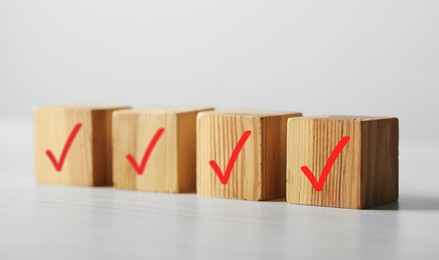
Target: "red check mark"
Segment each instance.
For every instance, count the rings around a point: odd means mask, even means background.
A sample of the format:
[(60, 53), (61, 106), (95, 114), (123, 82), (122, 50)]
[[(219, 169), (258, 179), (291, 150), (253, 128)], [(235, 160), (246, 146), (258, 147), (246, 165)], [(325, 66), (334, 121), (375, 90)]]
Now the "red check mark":
[(141, 162), (139, 166), (136, 161), (132, 155), (131, 154), (127, 154), (126, 156), (127, 160), (131, 163), (132, 167), (134, 168), (138, 175), (142, 175), (146, 166), (148, 160), (155, 146), (164, 132), (166, 128), (159, 128), (151, 140), (145, 152), (141, 161)]
[(216, 173), (222, 184), (225, 185), (227, 184), (232, 170), (236, 161), (237, 158), (244, 145), (251, 134), (251, 130), (246, 130), (241, 137), (233, 151), (228, 163), (225, 171), (224, 174), (222, 172), (217, 163), (213, 160), (212, 159), (209, 163)]
[(338, 157), (347, 143), (349, 142), (350, 138), (349, 136), (344, 136), (338, 143), (334, 149), (331, 153), (323, 169), (318, 182), (317, 181), (310, 169), (306, 166), (302, 166), (301, 169), (311, 183), (315, 190), (318, 192), (322, 191), (323, 187), (324, 184), (335, 161)]
[(46, 149), (46, 153), (48, 157), (51, 161), (54, 166), (55, 170), (59, 172), (61, 171), (67, 154), (69, 150), (71, 145), (82, 126), (82, 124), (81, 123), (77, 123), (74, 127), (69, 136), (67, 140), (61, 153), (61, 156), (58, 162), (55, 157), (52, 152), (53, 151), (47, 150)]

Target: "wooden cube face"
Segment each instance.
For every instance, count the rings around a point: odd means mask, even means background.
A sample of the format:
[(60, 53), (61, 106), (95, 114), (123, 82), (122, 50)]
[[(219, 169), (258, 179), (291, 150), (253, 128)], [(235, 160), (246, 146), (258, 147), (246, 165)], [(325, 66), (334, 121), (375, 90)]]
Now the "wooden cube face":
[(195, 191), (195, 180), (196, 132), (196, 119), (198, 112), (212, 109), (208, 108), (146, 108), (142, 109), (127, 110), (115, 112), (113, 116), (113, 132), (114, 152), (113, 156), (114, 182), (116, 188), (158, 192), (169, 192), (173, 193)]
[(199, 113), (197, 127), (197, 193), (202, 196), (252, 200), (267, 200), (285, 196), (286, 125), (288, 118), (301, 116), (301, 113), (283, 113), (241, 110), (230, 110)]
[[(394, 118), (335, 116), (329, 117), (301, 118), (289, 120), (288, 125), (287, 160), (287, 199), (288, 203), (347, 208), (367, 208), (398, 200), (398, 120)], [(314, 185), (309, 178), (315, 179)], [(307, 177), (306, 172), (313, 175)]]
[(35, 176), (38, 183), (87, 186), (102, 185), (112, 185), (111, 148), (111, 129), (112, 111), (128, 107), (111, 108), (103, 107), (48, 107), (35, 109), (35, 154)]

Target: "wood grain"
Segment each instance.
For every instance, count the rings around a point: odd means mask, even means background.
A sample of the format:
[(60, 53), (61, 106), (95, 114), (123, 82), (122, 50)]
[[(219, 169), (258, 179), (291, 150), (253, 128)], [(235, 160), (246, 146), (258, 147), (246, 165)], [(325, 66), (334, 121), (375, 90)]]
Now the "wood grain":
[[(196, 117), (198, 112), (210, 110), (212, 108), (191, 108), (157, 107), (140, 109), (117, 111), (113, 116), (113, 132), (114, 154), (113, 158), (115, 187), (122, 189), (134, 189), (144, 191), (177, 193), (195, 191), (195, 146)], [(131, 154), (140, 163), (152, 138), (159, 128), (164, 128), (165, 131), (157, 143), (149, 158), (142, 174), (138, 174), (126, 158), (126, 154)]]
[[(398, 200), (398, 120), (394, 118), (338, 116), (322, 117), (290, 119), (288, 125), (287, 170), (287, 199), (288, 203), (349, 208), (366, 208)], [(300, 168), (305, 165), (309, 167), (318, 181), (326, 161), (334, 148), (343, 136), (350, 136), (350, 140), (334, 163), (325, 183), (322, 191), (318, 192), (314, 189), (309, 181)]]
[(250, 201), (201, 198), (194, 194), (178, 194), (135, 192), (128, 192), (106, 187), (67, 187), (48, 185), (35, 185), (33, 178), (33, 163), (29, 160), (33, 155), (33, 125), (29, 120), (20, 118), (1, 118), (0, 123), (0, 154), (1, 161), (0, 182), (0, 259), (59, 259), (66, 260), (89, 259), (125, 259), (128, 254), (130, 259), (143, 260), (146, 254), (168, 259), (213, 259), (230, 259), (243, 258), (258, 259), (262, 255), (277, 259), (323, 259), (333, 256), (339, 259), (351, 259), (360, 258), (410, 260), (417, 257), (435, 259), (439, 256), (436, 246), (439, 236), (437, 221), (439, 217), (439, 191), (437, 187), (439, 177), (435, 163), (439, 149), (439, 143), (433, 141), (415, 140), (401, 140), (400, 147), (401, 159), (400, 202), (382, 206), (376, 210), (359, 211), (330, 209), (321, 207), (311, 207), (288, 204), (281, 200), (260, 203)]
[[(112, 185), (111, 142), (111, 128), (112, 112), (119, 109), (123, 109), (128, 107), (99, 107), (68, 106), (64, 107), (50, 107), (36, 108), (35, 113), (34, 122), (35, 126), (34, 139), (35, 179), (38, 183), (42, 183), (64, 185), (75, 185), (84, 186), (107, 185)], [(75, 138), (69, 150), (61, 172), (57, 172), (46, 154), (46, 150), (51, 150), (58, 159), (67, 139), (74, 126), (79, 122), (82, 123), (82, 127)]]
[[(226, 110), (224, 111), (205, 112), (199, 114), (197, 128), (197, 193), (202, 196), (252, 200), (267, 200), (279, 197), (285, 196), (286, 125), (288, 118), (301, 116), (300, 113), (239, 110)], [(232, 152), (245, 130), (250, 130), (252, 133), (241, 151), (231, 172), (227, 185), (221, 183), (215, 172), (209, 164), (209, 160), (215, 160), (220, 167), (224, 171), (229, 161)]]

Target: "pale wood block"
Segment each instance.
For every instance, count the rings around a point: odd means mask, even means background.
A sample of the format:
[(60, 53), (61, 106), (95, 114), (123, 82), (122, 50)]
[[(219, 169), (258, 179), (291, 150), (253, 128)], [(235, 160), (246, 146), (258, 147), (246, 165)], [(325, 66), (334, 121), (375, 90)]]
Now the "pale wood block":
[[(268, 200), (285, 196), (286, 170), (286, 134), (288, 118), (301, 116), (301, 113), (291, 112), (276, 112), (245, 110), (226, 110), (222, 111), (204, 112), (199, 114), (197, 122), (197, 193), (202, 196), (250, 200)], [(215, 161), (223, 176), (226, 176), (227, 166), (238, 143), (244, 142), (241, 140), (245, 140), (235, 162), (232, 166), (229, 177), (221, 180), (211, 161)]]
[[(95, 107), (73, 106), (65, 106), (63, 107), (43, 107), (35, 109), (34, 118), (35, 129), (34, 130), (34, 141), (35, 177), (37, 182), (50, 184), (88, 186), (103, 185), (112, 185), (112, 161), (111, 130), (112, 112), (119, 109), (125, 109), (129, 107)], [(72, 140), (70, 146), (67, 144), (70, 135)], [(51, 154), (54, 161), (51, 159), (49, 154)], [(61, 155), (65, 150), (65, 156)]]
[[(398, 119), (381, 117), (345, 116), (329, 116), (321, 117), (290, 119), (288, 123), (287, 168), (287, 199), (288, 203), (358, 209), (367, 208), (386, 203), (397, 201), (398, 197)], [(316, 190), (301, 168), (306, 165), (318, 182), (328, 159), (341, 139), (349, 135), (349, 140), (345, 143), (330, 169), (321, 191)]]
[[(116, 188), (158, 192), (167, 192), (174, 193), (194, 191), (196, 183), (196, 116), (201, 111), (213, 110), (209, 108), (159, 107), (117, 111), (113, 115), (113, 138), (114, 148), (113, 152), (114, 182)], [(126, 157), (130, 155), (135, 161), (137, 168)], [(153, 140), (157, 140), (152, 147)], [(142, 158), (144, 163), (142, 168)], [(148, 150), (150, 150), (148, 158)]]

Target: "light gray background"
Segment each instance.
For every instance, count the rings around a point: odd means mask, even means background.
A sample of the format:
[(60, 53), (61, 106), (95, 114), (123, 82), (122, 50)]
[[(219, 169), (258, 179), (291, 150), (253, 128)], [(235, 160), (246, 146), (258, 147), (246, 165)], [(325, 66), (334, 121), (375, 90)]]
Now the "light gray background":
[[(439, 177), (437, 164), (439, 151), (438, 93), (439, 79), (439, 1), (257, 1), (225, 0), (219, 1), (167, 0), (150, 1), (108, 0), (42, 1), (0, 0), (0, 259), (185, 259), (438, 259), (439, 224)], [(32, 111), (37, 105), (86, 104), (176, 105), (213, 106), (220, 108), (241, 107), (275, 110), (294, 110), (312, 114), (386, 115), (400, 117), (400, 202), (369, 210), (351, 210), (286, 204), (282, 201), (258, 202), (203, 198), (190, 194), (169, 194), (114, 190), (110, 188), (88, 188), (36, 185), (33, 179), (33, 140)]]
[(223, 0), (219, 1), (170, 0), (148, 1), (119, 0), (107, 1), (90, 0), (58, 1), (0, 0), (0, 116), (17, 115), (31, 117), (34, 106), (53, 104), (80, 103), (151, 105), (187, 105), (214, 106), (220, 108), (238, 107), (301, 111), (307, 115), (330, 114), (386, 115), (400, 117), (401, 138), (439, 140), (437, 89), (439, 85), (439, 1), (350, 1), (287, 1)]

